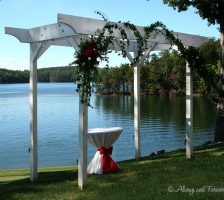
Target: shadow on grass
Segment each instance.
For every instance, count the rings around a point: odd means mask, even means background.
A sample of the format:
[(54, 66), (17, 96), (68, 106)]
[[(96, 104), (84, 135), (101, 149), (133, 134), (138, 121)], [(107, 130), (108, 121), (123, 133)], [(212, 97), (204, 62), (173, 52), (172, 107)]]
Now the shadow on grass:
[(73, 180), (77, 179), (78, 175), (78, 171), (76, 170), (68, 170), (66, 171), (61, 171), (45, 172), (40, 172), (39, 175), (38, 182), (36, 183), (41, 184), (46, 184), (62, 182), (67, 181), (75, 181)]
[(78, 174), (77, 170), (68, 170), (64, 171), (60, 170), (62, 171), (41, 172), (38, 173), (38, 179), (35, 183), (31, 183), (30, 179), (26, 178), (18, 180), (10, 181), (0, 182), (0, 199), (13, 199), (13, 196), (16, 195), (26, 193), (32, 193), (43, 192), (47, 190), (47, 186), (57, 184), (63, 183), (69, 181), (76, 181), (78, 176)]

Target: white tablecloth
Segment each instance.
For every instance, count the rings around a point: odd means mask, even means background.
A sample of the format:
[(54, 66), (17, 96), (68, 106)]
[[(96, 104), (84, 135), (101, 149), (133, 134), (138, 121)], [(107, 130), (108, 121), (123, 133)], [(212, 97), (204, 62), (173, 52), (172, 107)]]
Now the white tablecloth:
[[(113, 127), (111, 128), (99, 128), (89, 129), (88, 132), (87, 136), (88, 138), (88, 142), (90, 143), (98, 149), (98, 148), (103, 147), (107, 148), (111, 147), (118, 138), (120, 135), (123, 129), (119, 127)], [(87, 170), (88, 174), (101, 174), (103, 173), (102, 168), (102, 159), (103, 155), (98, 151), (97, 151), (94, 157), (90, 163)]]

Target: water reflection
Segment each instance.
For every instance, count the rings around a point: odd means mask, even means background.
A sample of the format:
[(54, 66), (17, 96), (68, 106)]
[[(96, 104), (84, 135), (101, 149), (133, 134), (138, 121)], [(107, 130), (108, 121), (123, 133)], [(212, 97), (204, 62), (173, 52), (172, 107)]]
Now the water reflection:
[[(186, 131), (185, 124), (185, 115), (186, 111), (185, 104), (185, 97), (155, 96), (141, 96), (141, 133), (142, 155), (148, 155), (153, 152), (163, 149), (168, 151), (185, 147), (184, 143)], [(117, 143), (118, 143), (119, 149), (122, 153), (114, 156), (118, 159), (125, 157), (126, 159), (130, 157), (133, 158), (134, 154), (133, 132), (134, 100), (133, 96), (96, 96), (94, 100), (95, 109), (103, 111), (105, 120), (111, 122), (107, 125), (115, 124), (112, 122), (117, 118), (117, 125), (123, 127), (124, 131)], [(194, 97), (194, 145), (199, 145), (208, 140), (213, 140), (215, 117), (215, 108), (206, 98), (200, 97)], [(129, 142), (125, 144), (125, 148), (121, 143), (127, 141)], [(129, 151), (128, 155), (124, 154)]]
[[(141, 119), (143, 123), (148, 120), (159, 120), (163, 126), (169, 126), (172, 124), (176, 131), (180, 131), (185, 129), (185, 120), (186, 106), (185, 97), (161, 96), (141, 96)], [(105, 113), (127, 117), (133, 117), (134, 113), (134, 100), (133, 96), (96, 96), (94, 104), (97, 109), (102, 109)], [(216, 113), (214, 105), (209, 102), (206, 98), (200, 97), (193, 97), (193, 119), (194, 129), (196, 130), (201, 128), (206, 129), (210, 129), (214, 128)]]

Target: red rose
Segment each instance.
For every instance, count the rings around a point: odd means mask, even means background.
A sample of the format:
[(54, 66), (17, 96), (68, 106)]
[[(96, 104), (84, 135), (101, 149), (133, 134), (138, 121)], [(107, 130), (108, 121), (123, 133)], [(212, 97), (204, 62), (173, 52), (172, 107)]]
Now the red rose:
[(83, 52), (83, 56), (87, 58), (90, 57), (95, 58), (99, 55), (97, 47), (97, 44), (94, 42), (88, 42), (84, 48)]
[(93, 55), (93, 54), (92, 50), (88, 49), (84, 49), (84, 52), (83, 53), (84, 57), (92, 57)]

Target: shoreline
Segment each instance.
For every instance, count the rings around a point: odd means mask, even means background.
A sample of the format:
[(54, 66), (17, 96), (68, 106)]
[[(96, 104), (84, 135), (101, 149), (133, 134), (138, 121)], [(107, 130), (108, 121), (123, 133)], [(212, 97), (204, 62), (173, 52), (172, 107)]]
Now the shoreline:
[[(140, 92), (140, 96), (175, 96), (186, 96), (186, 95), (182, 93), (178, 93), (176, 90), (172, 89), (170, 90), (162, 90), (155, 93), (151, 93), (147, 91)], [(94, 95), (99, 96), (132, 96), (135, 94), (132, 92), (112, 92), (110, 93), (94, 93)], [(36, 82), (39, 84), (64, 84), (73, 83), (75, 86), (75, 83), (73, 82), (69, 82), (69, 81), (67, 82)], [(0, 83), (0, 85), (14, 85), (25, 84), (29, 84), (29, 82), (14, 83), (12, 82), (10, 83)], [(193, 96), (196, 97), (205, 96), (205, 95), (198, 93), (194, 93)]]
[[(187, 150), (184, 148), (178, 148), (180, 149), (172, 150), (173, 151), (158, 150), (155, 154), (153, 151), (150, 155), (144, 156), (141, 157), (140, 160), (148, 158), (152, 158), (156, 156), (164, 155), (165, 156), (167, 154), (181, 152)], [(73, 165), (75, 166), (57, 166), (41, 167), (37, 170), (44, 171), (48, 169), (52, 170), (59, 171), (63, 169), (78, 169), (78, 165)], [(220, 146), (224, 145), (224, 142), (219, 142), (217, 143), (210, 141), (206, 142), (205, 142), (201, 145), (193, 147), (194, 151), (195, 150), (203, 148), (207, 149), (209, 147), (213, 147), (211, 146), (217, 147), (215, 146)], [(0, 178), (2, 172), (21, 171), (25, 171), (29, 172), (31, 170), (28, 168), (10, 168), (8, 169), (0, 169)], [(118, 161), (115, 162), (119, 163), (126, 162), (135, 161), (135, 158), (131, 158), (133, 159), (129, 159)]]
[[(173, 94), (167, 93), (169, 94), (164, 94), (146, 93), (142, 92), (141, 91), (140, 96), (167, 96), (178, 97), (182, 97), (187, 95), (184, 94)], [(107, 94), (95, 93), (96, 96), (134, 96), (134, 93), (113, 93)], [(206, 96), (198, 93), (194, 93), (193, 96), (196, 97), (201, 97)]]

